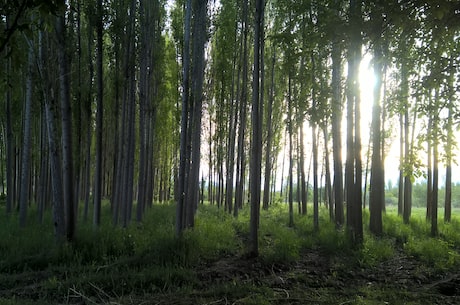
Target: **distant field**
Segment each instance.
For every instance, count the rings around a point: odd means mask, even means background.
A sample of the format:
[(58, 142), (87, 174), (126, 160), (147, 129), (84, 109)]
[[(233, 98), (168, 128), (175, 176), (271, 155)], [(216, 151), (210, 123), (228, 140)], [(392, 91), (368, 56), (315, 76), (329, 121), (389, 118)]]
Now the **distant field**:
[[(416, 218), (425, 219), (426, 215), (426, 208), (418, 207), (413, 207), (412, 209), (411, 218)], [(386, 205), (386, 212), (389, 214), (397, 214), (397, 206), (392, 205), (388, 205), (387, 207)], [(452, 217), (459, 218), (460, 218), (460, 208), (453, 208), (452, 211)], [(443, 221), (444, 215), (444, 208), (438, 208), (438, 217), (439, 221)]]

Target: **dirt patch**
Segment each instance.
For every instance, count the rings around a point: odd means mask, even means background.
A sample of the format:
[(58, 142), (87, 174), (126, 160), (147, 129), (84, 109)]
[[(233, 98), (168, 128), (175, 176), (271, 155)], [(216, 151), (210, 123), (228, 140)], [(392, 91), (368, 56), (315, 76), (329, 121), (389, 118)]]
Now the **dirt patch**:
[[(318, 250), (309, 250), (303, 252), (299, 260), (292, 264), (267, 264), (259, 259), (249, 259), (242, 257), (226, 257), (219, 260), (202, 265), (197, 271), (197, 276), (201, 283), (201, 287), (209, 290), (222, 284), (249, 285), (267, 288), (273, 293), (265, 299), (271, 304), (305, 304), (305, 302), (315, 302), (319, 304), (354, 304), (362, 302), (366, 304), (460, 304), (460, 275), (456, 273), (439, 273), (411, 257), (398, 253), (391, 259), (372, 267), (366, 268), (351, 264), (346, 257), (330, 256)], [(242, 299), (232, 300), (237, 303)], [(232, 298), (228, 296), (226, 301)]]

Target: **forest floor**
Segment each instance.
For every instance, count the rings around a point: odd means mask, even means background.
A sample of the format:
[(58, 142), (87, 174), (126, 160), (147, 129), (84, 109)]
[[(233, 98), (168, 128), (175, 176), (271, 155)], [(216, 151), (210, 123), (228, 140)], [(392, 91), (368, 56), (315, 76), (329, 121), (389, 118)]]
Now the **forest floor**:
[[(369, 268), (362, 268), (351, 262), (349, 257), (337, 255), (331, 256), (323, 253), (319, 250), (305, 250), (297, 261), (286, 264), (268, 264), (260, 259), (241, 256), (225, 256), (213, 261), (203, 262), (187, 271), (188, 275), (180, 280), (176, 280), (177, 285), (158, 287), (156, 291), (149, 290), (146, 281), (134, 280), (134, 286), (121, 280), (124, 274), (110, 274), (110, 266), (101, 266), (94, 268), (109, 268), (99, 279), (91, 275), (83, 291), (79, 291), (80, 284), (68, 285), (67, 291), (52, 288), (60, 281), (79, 277), (70, 269), (64, 271), (59, 268), (46, 268), (40, 271), (27, 271), (11, 274), (1, 273), (0, 294), (0, 304), (159, 304), (343, 304), (460, 304), (460, 271), (448, 272), (438, 272), (414, 258), (398, 253), (391, 259)], [(137, 262), (118, 262), (136, 269)], [(84, 271), (76, 281), (85, 282)], [(116, 272), (120, 272), (120, 268), (114, 268)], [(135, 271), (130, 271), (129, 279)], [(143, 273), (139, 272), (137, 276), (142, 277)], [(135, 283), (141, 283), (137, 288)]]
[(330, 304), (334, 305), (355, 304), (460, 304), (460, 223), (457, 219), (450, 224), (441, 224), (439, 238), (430, 238), (427, 224), (422, 219), (405, 226), (397, 216), (385, 215), (385, 237), (375, 238), (366, 233), (364, 244), (358, 249), (352, 249), (346, 241), (345, 232), (335, 230), (335, 226), (322, 219), (322, 230), (315, 232), (308, 217), (299, 217), (294, 228), (286, 227), (283, 207), (263, 214), (260, 225), (260, 257), (254, 258), (245, 256), (248, 213), (243, 214), (237, 219), (213, 208), (203, 208), (198, 215), (195, 229), (188, 232), (181, 241), (174, 238), (174, 205), (154, 206), (144, 224), (125, 229), (113, 227), (110, 223), (96, 231), (89, 225), (80, 225), (77, 241), (57, 248), (50, 227), (38, 225), (23, 231), (14, 225), (16, 219), (1, 219), (0, 240), (0, 305), (88, 304), (121, 305), (212, 304), (216, 305), (239, 304)]

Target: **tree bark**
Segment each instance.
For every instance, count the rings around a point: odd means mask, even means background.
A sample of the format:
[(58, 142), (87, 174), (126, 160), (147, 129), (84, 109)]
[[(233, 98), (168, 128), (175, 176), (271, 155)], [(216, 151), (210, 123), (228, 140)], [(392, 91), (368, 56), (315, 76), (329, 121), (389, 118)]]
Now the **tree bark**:
[[(9, 55), (6, 60), (6, 70), (7, 87), (5, 95), (6, 103), (5, 109), (6, 123), (6, 187), (7, 191), (6, 200), (6, 211), (7, 215), (10, 215), (12, 211), (14, 203), (13, 197), (14, 191), (14, 182), (13, 178), (14, 172), (13, 173), (14, 165), (14, 139), (12, 125), (12, 81), (11, 77), (12, 67), (12, 59)], [(6, 29), (9, 29), (10, 18), (7, 17), (7, 23)], [(6, 44), (6, 52), (10, 52), (10, 47)]]
[[(452, 208), (452, 176), (453, 138), (453, 131), (454, 99), (454, 74), (451, 70), (448, 79), (448, 87), (449, 91), (448, 104), (448, 116), (446, 130), (447, 128), (446, 151), (446, 166), (445, 189), (444, 216), (444, 222), (451, 222)], [(450, 62), (453, 67), (453, 61), (452, 56)]]
[(243, 47), (242, 78), (241, 94), (239, 108), (239, 122), (240, 120), (238, 135), (237, 167), (236, 174), (237, 177), (236, 182), (235, 205), (239, 210), (243, 205), (243, 197), (245, 181), (246, 167), (245, 147), (246, 139), (245, 139), (247, 119), (247, 100), (248, 94), (247, 90), (248, 84), (248, 34), (249, 30), (248, 21), (248, 0), (242, 0), (242, 5), (243, 41)]
[(372, 113), (372, 156), (370, 192), (369, 204), (370, 214), (370, 230), (374, 235), (379, 236), (382, 234), (382, 207), (384, 203), (382, 193), (385, 193), (383, 176), (384, 172), (383, 162), (381, 154), (381, 104), (382, 66), (383, 55), (382, 53), (381, 46), (377, 44), (374, 51), (374, 71), (375, 81), (373, 94), (374, 98)]
[(341, 129), (342, 119), (342, 100), (341, 77), (342, 72), (341, 65), (341, 52), (338, 40), (340, 38), (336, 37), (332, 47), (332, 89), (333, 93), (332, 108), (332, 120), (333, 160), (333, 168), (334, 176), (333, 180), (334, 187), (335, 219), (336, 227), (339, 228), (343, 226), (344, 222), (344, 212), (343, 203), (344, 199), (343, 192), (343, 176), (342, 153), (342, 133)]
[(25, 104), (24, 108), (23, 125), (23, 136), (21, 168), (19, 206), (20, 213), (19, 214), (19, 222), (21, 227), (25, 227), (26, 223), (28, 204), (29, 206), (29, 187), (30, 169), (31, 165), (30, 162), (31, 140), (31, 123), (32, 117), (31, 113), (33, 92), (33, 60), (34, 62), (33, 53), (33, 46), (32, 41), (29, 41), (27, 70), (26, 89)]
[(260, 92), (264, 88), (260, 86), (261, 78), (261, 74), (263, 59), (262, 47), (263, 39), (263, 32), (264, 0), (256, 0), (255, 7), (254, 49), (253, 87), (252, 100), (252, 111), (251, 115), (252, 121), (252, 148), (250, 168), (250, 207), (251, 205), (250, 217), (249, 254), (252, 256), (258, 256), (259, 252), (258, 241), (259, 217), (260, 213), (261, 173), (262, 149), (262, 121), (263, 117)]
[(400, 131), (399, 138), (400, 142), (399, 163), (399, 169), (398, 190), (398, 215), (403, 216), (404, 204), (404, 122), (403, 113), (399, 113), (399, 123)]
[(273, 114), (273, 107), (275, 86), (275, 82), (274, 78), (275, 74), (276, 50), (275, 44), (273, 44), (272, 49), (273, 54), (272, 55), (271, 78), (269, 99), (267, 107), (267, 125), (266, 123), (268, 129), (267, 134), (267, 139), (265, 157), (265, 163), (264, 184), (263, 203), (263, 207), (266, 211), (268, 209), (270, 202), (270, 183), (272, 166), (270, 161), (271, 161), (273, 134), (272, 118)]
[(288, 102), (288, 126), (289, 148), (289, 177), (288, 184), (289, 182), (288, 191), (289, 218), (289, 227), (293, 227), (294, 225), (293, 197), (293, 175), (294, 177), (293, 168), (293, 162), (294, 164), (293, 155), (293, 149), (294, 151), (293, 142), (293, 120), (292, 107), (293, 109), (292, 100), (292, 80), (291, 73), (289, 73), (288, 78), (288, 98), (287, 96)]
[(96, 130), (96, 164), (94, 182), (94, 205), (93, 224), (95, 227), (99, 227), (101, 219), (101, 210), (102, 188), (102, 154), (103, 146), (102, 148), (103, 126), (103, 93), (104, 95), (103, 86), (103, 24), (102, 17), (103, 19), (102, 0), (98, 0), (97, 3), (97, 27), (96, 25), (97, 39), (96, 67), (97, 73), (97, 99)]
[(428, 130), (429, 133), (433, 140), (433, 177), (432, 196), (431, 219), (431, 236), (435, 238), (438, 234), (438, 194), (439, 190), (438, 188), (439, 174), (439, 170), (438, 166), (439, 162), (439, 156), (438, 149), (439, 141), (438, 137), (439, 123), (439, 116), (438, 112), (439, 106), (439, 89), (436, 89), (435, 92), (434, 111), (435, 111), (433, 119), (432, 130)]
[(203, 91), (204, 71), (205, 66), (204, 61), (204, 49), (206, 41), (206, 24), (207, 0), (199, 0), (195, 2), (194, 12), (193, 33), (193, 58), (191, 90), (192, 105), (191, 132), (191, 145), (192, 149), (191, 156), (191, 164), (187, 197), (191, 199), (186, 208), (186, 227), (194, 227), (194, 218), (195, 212), (198, 206), (199, 196), (199, 179), (201, 148), (201, 132), (202, 110)]
[(357, 0), (350, 0), (350, 15), (351, 37), (350, 47), (348, 57), (348, 81), (347, 104), (347, 151), (346, 174), (347, 202), (347, 223), (351, 239), (354, 244), (361, 244), (363, 239), (362, 218), (362, 195), (361, 197), (362, 177), (361, 147), (360, 128), (360, 109), (359, 86), (358, 72), (361, 55), (361, 2)]
[(403, 121), (404, 131), (404, 178), (403, 207), (403, 219), (404, 223), (408, 224), (411, 215), (412, 199), (412, 161), (410, 145), (409, 128), (410, 130), (409, 113), (409, 104), (408, 97), (409, 93), (408, 80), (408, 67), (407, 63), (403, 61), (401, 69), (401, 101), (404, 105)]
[(60, 91), (61, 121), (62, 153), (63, 161), (62, 165), (63, 175), (63, 184), (66, 219), (66, 236), (68, 241), (74, 240), (75, 226), (75, 219), (74, 188), (72, 138), (72, 121), (70, 95), (70, 60), (67, 53), (67, 43), (65, 19), (64, 15), (59, 15), (56, 20), (56, 33), (58, 44), (59, 77)]
[(334, 221), (334, 199), (335, 199), (332, 194), (333, 190), (332, 184), (331, 181), (329, 151), (329, 137), (327, 127), (327, 120), (326, 123), (323, 127), (324, 147), (324, 154), (325, 164), (324, 162), (325, 170), (325, 188), (328, 205), (329, 213), (329, 217), (331, 221)]

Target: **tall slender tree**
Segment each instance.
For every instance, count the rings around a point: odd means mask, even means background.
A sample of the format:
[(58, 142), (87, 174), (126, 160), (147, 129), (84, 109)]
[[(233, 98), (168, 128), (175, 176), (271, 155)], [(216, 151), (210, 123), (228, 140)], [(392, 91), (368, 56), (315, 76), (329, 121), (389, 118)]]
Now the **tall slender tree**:
[(61, 11), (56, 18), (56, 32), (58, 52), (60, 96), (61, 119), (62, 155), (63, 184), (66, 219), (66, 236), (69, 241), (73, 240), (75, 232), (75, 207), (73, 165), (72, 130), (72, 121), (70, 87), (70, 60), (68, 52), (68, 37), (65, 15), (66, 11)]
[(261, 179), (262, 145), (262, 127), (263, 109), (260, 96), (261, 85), (260, 84), (263, 59), (262, 46), (264, 39), (262, 30), (264, 26), (264, 0), (256, 0), (255, 5), (254, 47), (253, 87), (252, 98), (252, 110), (251, 114), (252, 122), (251, 154), (250, 173), (250, 201), (251, 205), (250, 220), (250, 235), (249, 254), (253, 256), (258, 256), (259, 252), (258, 241), (258, 234), (260, 211)]
[(371, 185), (369, 202), (370, 216), (370, 229), (373, 234), (378, 235), (382, 235), (382, 207), (384, 203), (384, 170), (381, 146), (381, 102), (382, 68), (382, 52), (380, 44), (377, 42), (374, 48), (374, 72), (375, 80), (373, 96), (374, 96), (372, 115), (372, 154), (371, 177)]
[(102, 182), (102, 153), (103, 149), (102, 145), (103, 117), (103, 93), (104, 95), (103, 82), (103, 5), (102, 0), (97, 0), (97, 22), (96, 26), (97, 52), (96, 56), (97, 58), (96, 62), (97, 80), (97, 104), (96, 127), (96, 164), (94, 182), (94, 205), (93, 224), (96, 228), (100, 225), (101, 217)]
[(358, 72), (361, 59), (361, 48), (362, 44), (361, 31), (362, 20), (361, 1), (357, 0), (350, 0), (350, 12), (349, 16), (350, 30), (350, 41), (348, 53), (347, 99), (347, 156), (345, 174), (345, 179), (347, 199), (347, 224), (352, 241), (356, 244), (361, 244), (363, 239), (362, 216), (362, 198), (361, 194), (362, 178), (361, 148), (360, 129), (360, 108), (359, 85)]
[(27, 210), (29, 203), (29, 192), (30, 170), (31, 164), (30, 160), (31, 150), (31, 139), (32, 117), (33, 82), (34, 51), (33, 41), (29, 40), (28, 53), (26, 88), (23, 124), (23, 140), (22, 147), (21, 166), (20, 189), (19, 201), (20, 217), (19, 219), (21, 228), (26, 226)]

